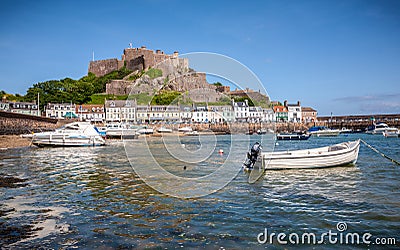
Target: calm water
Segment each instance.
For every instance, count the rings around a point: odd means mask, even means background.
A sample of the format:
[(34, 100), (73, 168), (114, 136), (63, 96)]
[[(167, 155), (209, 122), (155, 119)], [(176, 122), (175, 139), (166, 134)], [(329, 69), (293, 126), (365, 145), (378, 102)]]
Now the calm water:
[[(370, 233), (375, 237), (394, 237), (400, 241), (400, 167), (383, 158), (361, 144), (358, 163), (354, 166), (327, 169), (276, 171), (267, 172), (264, 178), (254, 184), (249, 184), (245, 173), (239, 171), (236, 178), (223, 189), (201, 198), (179, 199), (164, 195), (147, 186), (133, 171), (126, 156), (123, 143), (114, 142), (110, 146), (94, 148), (28, 148), (0, 151), (0, 174), (26, 179), (20, 187), (0, 188), (0, 246), (8, 248), (93, 248), (97, 247), (114, 248), (200, 248), (246, 248), (251, 249), (268, 247), (282, 248), (278, 243), (262, 245), (257, 242), (257, 235), (267, 228), (269, 232), (282, 233), (298, 233), (311, 232), (317, 234), (335, 230), (338, 222), (347, 222), (347, 232)], [(196, 177), (212, 172), (225, 161), (228, 153), (234, 154), (232, 165), (239, 168), (249, 143), (244, 140), (243, 147), (230, 147), (230, 136), (217, 136), (216, 149), (205, 162), (187, 164), (185, 169), (167, 154), (160, 137), (149, 140), (150, 149), (159, 163), (168, 171), (178, 176)], [(355, 134), (333, 138), (311, 138), (307, 141), (278, 141), (277, 150), (315, 147), (355, 139), (359, 137), (400, 162), (400, 138)], [(138, 151), (136, 160), (131, 163), (145, 166), (150, 161)], [(186, 148), (196, 149), (200, 145), (196, 140), (187, 138), (184, 142)], [(342, 249), (343, 245), (324, 245), (325, 249), (335, 247)], [(250, 136), (252, 141), (260, 140), (260, 136)], [(137, 149), (143, 144), (143, 140), (137, 140)], [(218, 149), (224, 149), (225, 155), (218, 154)]]

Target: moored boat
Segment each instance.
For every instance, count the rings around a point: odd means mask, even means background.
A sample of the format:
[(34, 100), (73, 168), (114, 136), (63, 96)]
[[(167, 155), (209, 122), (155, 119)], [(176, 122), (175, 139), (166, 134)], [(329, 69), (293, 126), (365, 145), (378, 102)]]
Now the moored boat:
[(105, 140), (101, 136), (95, 129), (94, 126), (87, 122), (75, 122), (73, 123), (67, 124), (62, 127), (52, 131), (32, 134), (32, 144), (40, 147), (49, 146), (98, 146), (105, 145)]
[(400, 135), (400, 134), (399, 130), (395, 131), (387, 131), (383, 132), (383, 136), (385, 136), (387, 138), (399, 137)]
[(133, 128), (128, 124), (116, 123), (112, 124), (108, 124), (106, 128), (106, 136), (107, 138), (126, 139), (137, 139), (139, 136), (139, 132), (138, 134), (137, 129)]
[(140, 134), (146, 134), (144, 135), (152, 134), (154, 133), (154, 129), (152, 128), (150, 128), (146, 126), (141, 128), (140, 128), (136, 131)]
[(157, 132), (162, 133), (172, 133), (172, 129), (171, 129), (164, 127), (159, 127), (161, 128), (157, 129)]
[(198, 136), (199, 135), (198, 131), (189, 131), (191, 132), (186, 132), (183, 134), (190, 136)]
[(311, 134), (299, 133), (280, 133), (276, 135), (277, 140), (308, 140), (310, 138)]
[(367, 127), (365, 133), (373, 135), (382, 135), (383, 132), (398, 132), (398, 129), (393, 127), (389, 127), (386, 123), (381, 123), (375, 124), (375, 123), (372, 125)]
[(330, 137), (337, 136), (340, 134), (340, 130), (338, 129), (331, 129), (324, 126), (314, 126), (316, 127), (311, 127), (308, 131), (312, 136), (323, 137)]
[(180, 132), (187, 133), (188, 132), (192, 132), (193, 131), (191, 127), (182, 127), (177, 130)]
[(250, 169), (253, 167), (260, 168), (266, 170), (294, 169), (320, 168), (341, 166), (356, 163), (358, 157), (360, 142), (360, 140), (356, 140), (318, 148), (300, 150), (268, 152), (259, 152), (256, 156), (250, 157), (254, 154), (249, 153), (244, 165), (244, 167)]

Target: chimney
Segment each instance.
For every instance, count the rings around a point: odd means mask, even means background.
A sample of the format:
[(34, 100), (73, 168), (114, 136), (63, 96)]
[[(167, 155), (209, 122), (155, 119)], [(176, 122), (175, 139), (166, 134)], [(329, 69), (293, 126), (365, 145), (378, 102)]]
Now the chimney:
[(248, 99), (245, 99), (246, 106), (250, 106), (248, 104)]
[(173, 57), (178, 57), (179, 55), (178, 51), (176, 51), (173, 53)]
[(300, 101), (298, 101), (297, 104), (297, 106), (300, 106)]
[(287, 107), (287, 100), (285, 100), (284, 103), (284, 107)]

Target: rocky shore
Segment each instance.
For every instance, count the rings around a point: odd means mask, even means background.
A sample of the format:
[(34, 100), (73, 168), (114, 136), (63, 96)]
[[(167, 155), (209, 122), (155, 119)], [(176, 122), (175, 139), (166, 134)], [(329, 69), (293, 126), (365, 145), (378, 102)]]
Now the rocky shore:
[(26, 147), (31, 145), (30, 139), (22, 138), (18, 135), (0, 135), (0, 149), (3, 150), (9, 148)]

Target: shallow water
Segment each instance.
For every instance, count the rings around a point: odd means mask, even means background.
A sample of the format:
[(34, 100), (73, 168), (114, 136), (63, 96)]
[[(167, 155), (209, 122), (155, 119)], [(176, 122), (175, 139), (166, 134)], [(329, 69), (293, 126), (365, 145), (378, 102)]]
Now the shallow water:
[[(348, 223), (346, 232), (371, 233), (374, 237), (395, 237), (398, 243), (400, 239), (400, 167), (361, 145), (359, 159), (356, 165), (336, 168), (304, 170), (268, 171), (263, 178), (254, 184), (247, 183), (247, 175), (239, 170), (249, 142), (237, 136), (243, 145), (231, 145), (231, 136), (216, 136), (217, 140), (206, 161), (182, 164), (169, 154), (161, 138), (152, 138), (147, 141), (154, 158), (165, 170), (177, 176), (194, 178), (210, 174), (227, 161), (229, 155), (233, 155), (229, 163), (238, 174), (228, 185), (216, 192), (199, 198), (181, 199), (162, 194), (145, 184), (133, 170), (127, 158), (123, 143), (113, 142), (110, 146), (93, 148), (25, 148), (0, 151), (0, 173), (24, 179), (24, 185), (12, 188), (0, 187), (0, 246), (14, 248), (94, 248), (98, 247), (121, 248), (150, 248), (154, 247), (171, 248), (185, 247), (190, 248), (206, 247), (213, 248), (282, 248), (277, 242), (264, 245), (257, 242), (257, 236), (267, 228), (268, 232), (283, 233), (299, 233), (309, 232), (321, 234), (330, 230), (337, 232), (337, 223), (342, 222)], [(400, 161), (400, 138), (388, 138), (359, 134), (329, 138), (311, 138), (307, 141), (278, 141), (275, 150), (310, 148), (355, 139), (360, 137), (389, 156)], [(150, 164), (148, 155), (142, 154), (143, 138), (129, 143), (130, 154), (135, 156), (131, 161), (133, 168)], [(197, 139), (187, 138), (180, 144), (171, 146), (176, 148), (183, 147), (188, 150), (197, 150), (202, 147)], [(344, 245), (330, 245), (325, 243), (324, 247), (343, 249)], [(262, 139), (259, 135), (247, 137), (253, 142)], [(352, 245), (347, 247), (369, 247), (366, 245)], [(166, 186), (175, 186), (173, 182), (166, 182)], [(218, 149), (223, 149), (225, 154), (219, 154)], [(197, 187), (187, 187), (189, 192)]]

